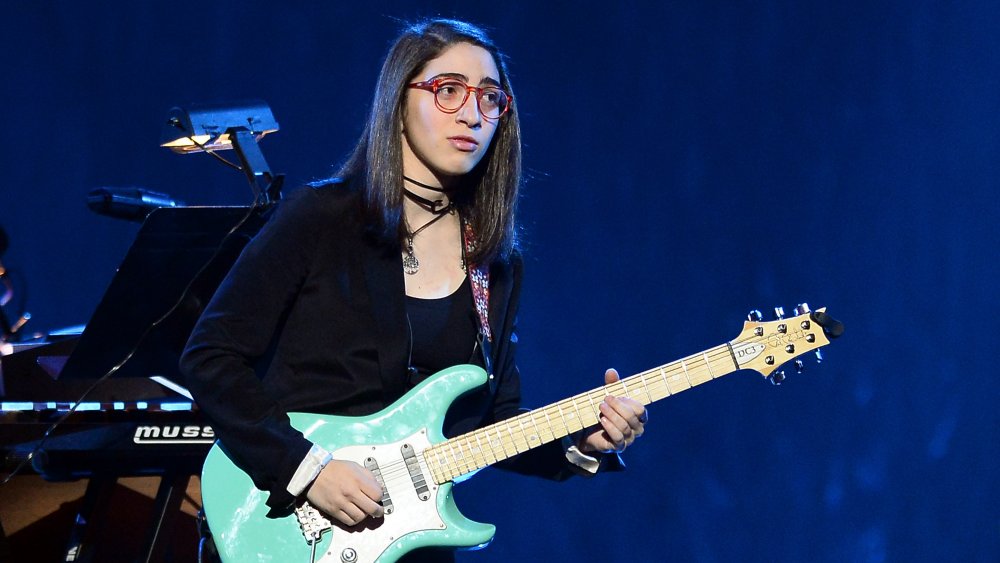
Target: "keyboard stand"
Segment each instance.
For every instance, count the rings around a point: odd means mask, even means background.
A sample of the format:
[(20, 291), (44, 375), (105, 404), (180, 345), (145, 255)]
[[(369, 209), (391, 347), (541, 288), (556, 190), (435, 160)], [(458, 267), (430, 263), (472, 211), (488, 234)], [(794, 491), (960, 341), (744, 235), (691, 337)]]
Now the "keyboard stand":
[[(109, 512), (110, 500), (118, 478), (111, 476), (94, 476), (89, 481), (79, 510), (72, 528), (63, 561), (77, 563), (94, 563), (94, 557), (96, 532), (101, 526), (110, 524), (114, 521)], [(176, 516), (180, 510), (190, 476), (184, 472), (168, 471), (162, 475), (152, 511), (150, 528), (144, 545), (136, 561), (151, 563), (171, 560), (170, 531)]]
[(175, 517), (180, 511), (190, 477), (187, 473), (168, 471), (161, 478), (152, 514), (153, 522), (140, 560), (144, 563), (151, 563), (165, 560), (165, 554), (164, 545), (169, 543), (162, 540), (167, 538)]
[(117, 480), (115, 477), (99, 476), (92, 476), (89, 481), (80, 507), (71, 530), (63, 561), (78, 563), (91, 563), (93, 559), (93, 552), (95, 531), (100, 524), (99, 520), (106, 520), (105, 516), (108, 510), (111, 494)]

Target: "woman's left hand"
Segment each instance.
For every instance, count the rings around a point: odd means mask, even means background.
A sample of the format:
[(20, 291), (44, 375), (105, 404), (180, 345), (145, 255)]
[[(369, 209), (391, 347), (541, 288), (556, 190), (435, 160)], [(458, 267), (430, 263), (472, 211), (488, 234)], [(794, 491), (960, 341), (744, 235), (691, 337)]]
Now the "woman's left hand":
[[(609, 396), (599, 405), (600, 412), (599, 425), (586, 429), (578, 444), (578, 448), (584, 453), (619, 453), (623, 451), (643, 434), (645, 425), (648, 420), (648, 414), (644, 406), (633, 398)], [(605, 373), (605, 384), (611, 384), (620, 380), (617, 370), (609, 369)]]

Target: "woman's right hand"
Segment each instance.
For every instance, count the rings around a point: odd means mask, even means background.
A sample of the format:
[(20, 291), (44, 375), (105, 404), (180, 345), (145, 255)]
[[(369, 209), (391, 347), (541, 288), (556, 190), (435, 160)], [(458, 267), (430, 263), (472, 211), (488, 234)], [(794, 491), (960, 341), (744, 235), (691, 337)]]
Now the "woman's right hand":
[(379, 503), (383, 493), (379, 484), (371, 472), (358, 464), (350, 461), (332, 460), (324, 468), (307, 491), (307, 499), (315, 507), (347, 526), (357, 525), (368, 517), (379, 518), (383, 517), (383, 508)]

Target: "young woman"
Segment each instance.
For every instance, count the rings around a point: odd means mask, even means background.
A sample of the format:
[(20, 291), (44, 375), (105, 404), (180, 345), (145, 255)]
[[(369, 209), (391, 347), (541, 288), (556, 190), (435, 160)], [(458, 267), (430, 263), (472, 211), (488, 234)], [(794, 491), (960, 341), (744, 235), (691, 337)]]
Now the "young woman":
[[(381, 488), (371, 472), (355, 462), (336, 459), (290, 426), (287, 412), (310, 412), (357, 416), (377, 412), (433, 373), (455, 364), (478, 364), (491, 372), (490, 384), (458, 401), (447, 414), (445, 433), (453, 436), (519, 413), (519, 375), (515, 362), (515, 324), (521, 277), (514, 215), (520, 178), (520, 138), (517, 108), (501, 54), (480, 29), (459, 21), (435, 20), (408, 27), (393, 45), (381, 70), (365, 132), (335, 181), (298, 190), (280, 203), (273, 217), (244, 251), (193, 331), (181, 364), (198, 404), (208, 415), (226, 453), (269, 495), (267, 503), (275, 515), (288, 513), (303, 498), (347, 526), (382, 517)], [(550, 443), (500, 464), (507, 469), (558, 479), (618, 462), (616, 454), (642, 434), (647, 413), (638, 401), (609, 397), (600, 405), (601, 423), (568, 441)], [(617, 373), (607, 370), (605, 382), (617, 381)]]

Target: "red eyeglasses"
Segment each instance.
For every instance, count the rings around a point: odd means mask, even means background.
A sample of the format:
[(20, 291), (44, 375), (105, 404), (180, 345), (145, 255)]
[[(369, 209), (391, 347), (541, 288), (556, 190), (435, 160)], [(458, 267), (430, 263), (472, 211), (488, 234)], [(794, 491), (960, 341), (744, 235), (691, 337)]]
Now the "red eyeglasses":
[(497, 119), (509, 110), (513, 97), (501, 88), (491, 86), (481, 87), (471, 86), (461, 81), (451, 78), (437, 78), (429, 81), (410, 83), (407, 87), (429, 91), (434, 94), (436, 107), (444, 113), (456, 113), (464, 106), (468, 99), (470, 93), (475, 93), (478, 107), (482, 116), (488, 119)]

